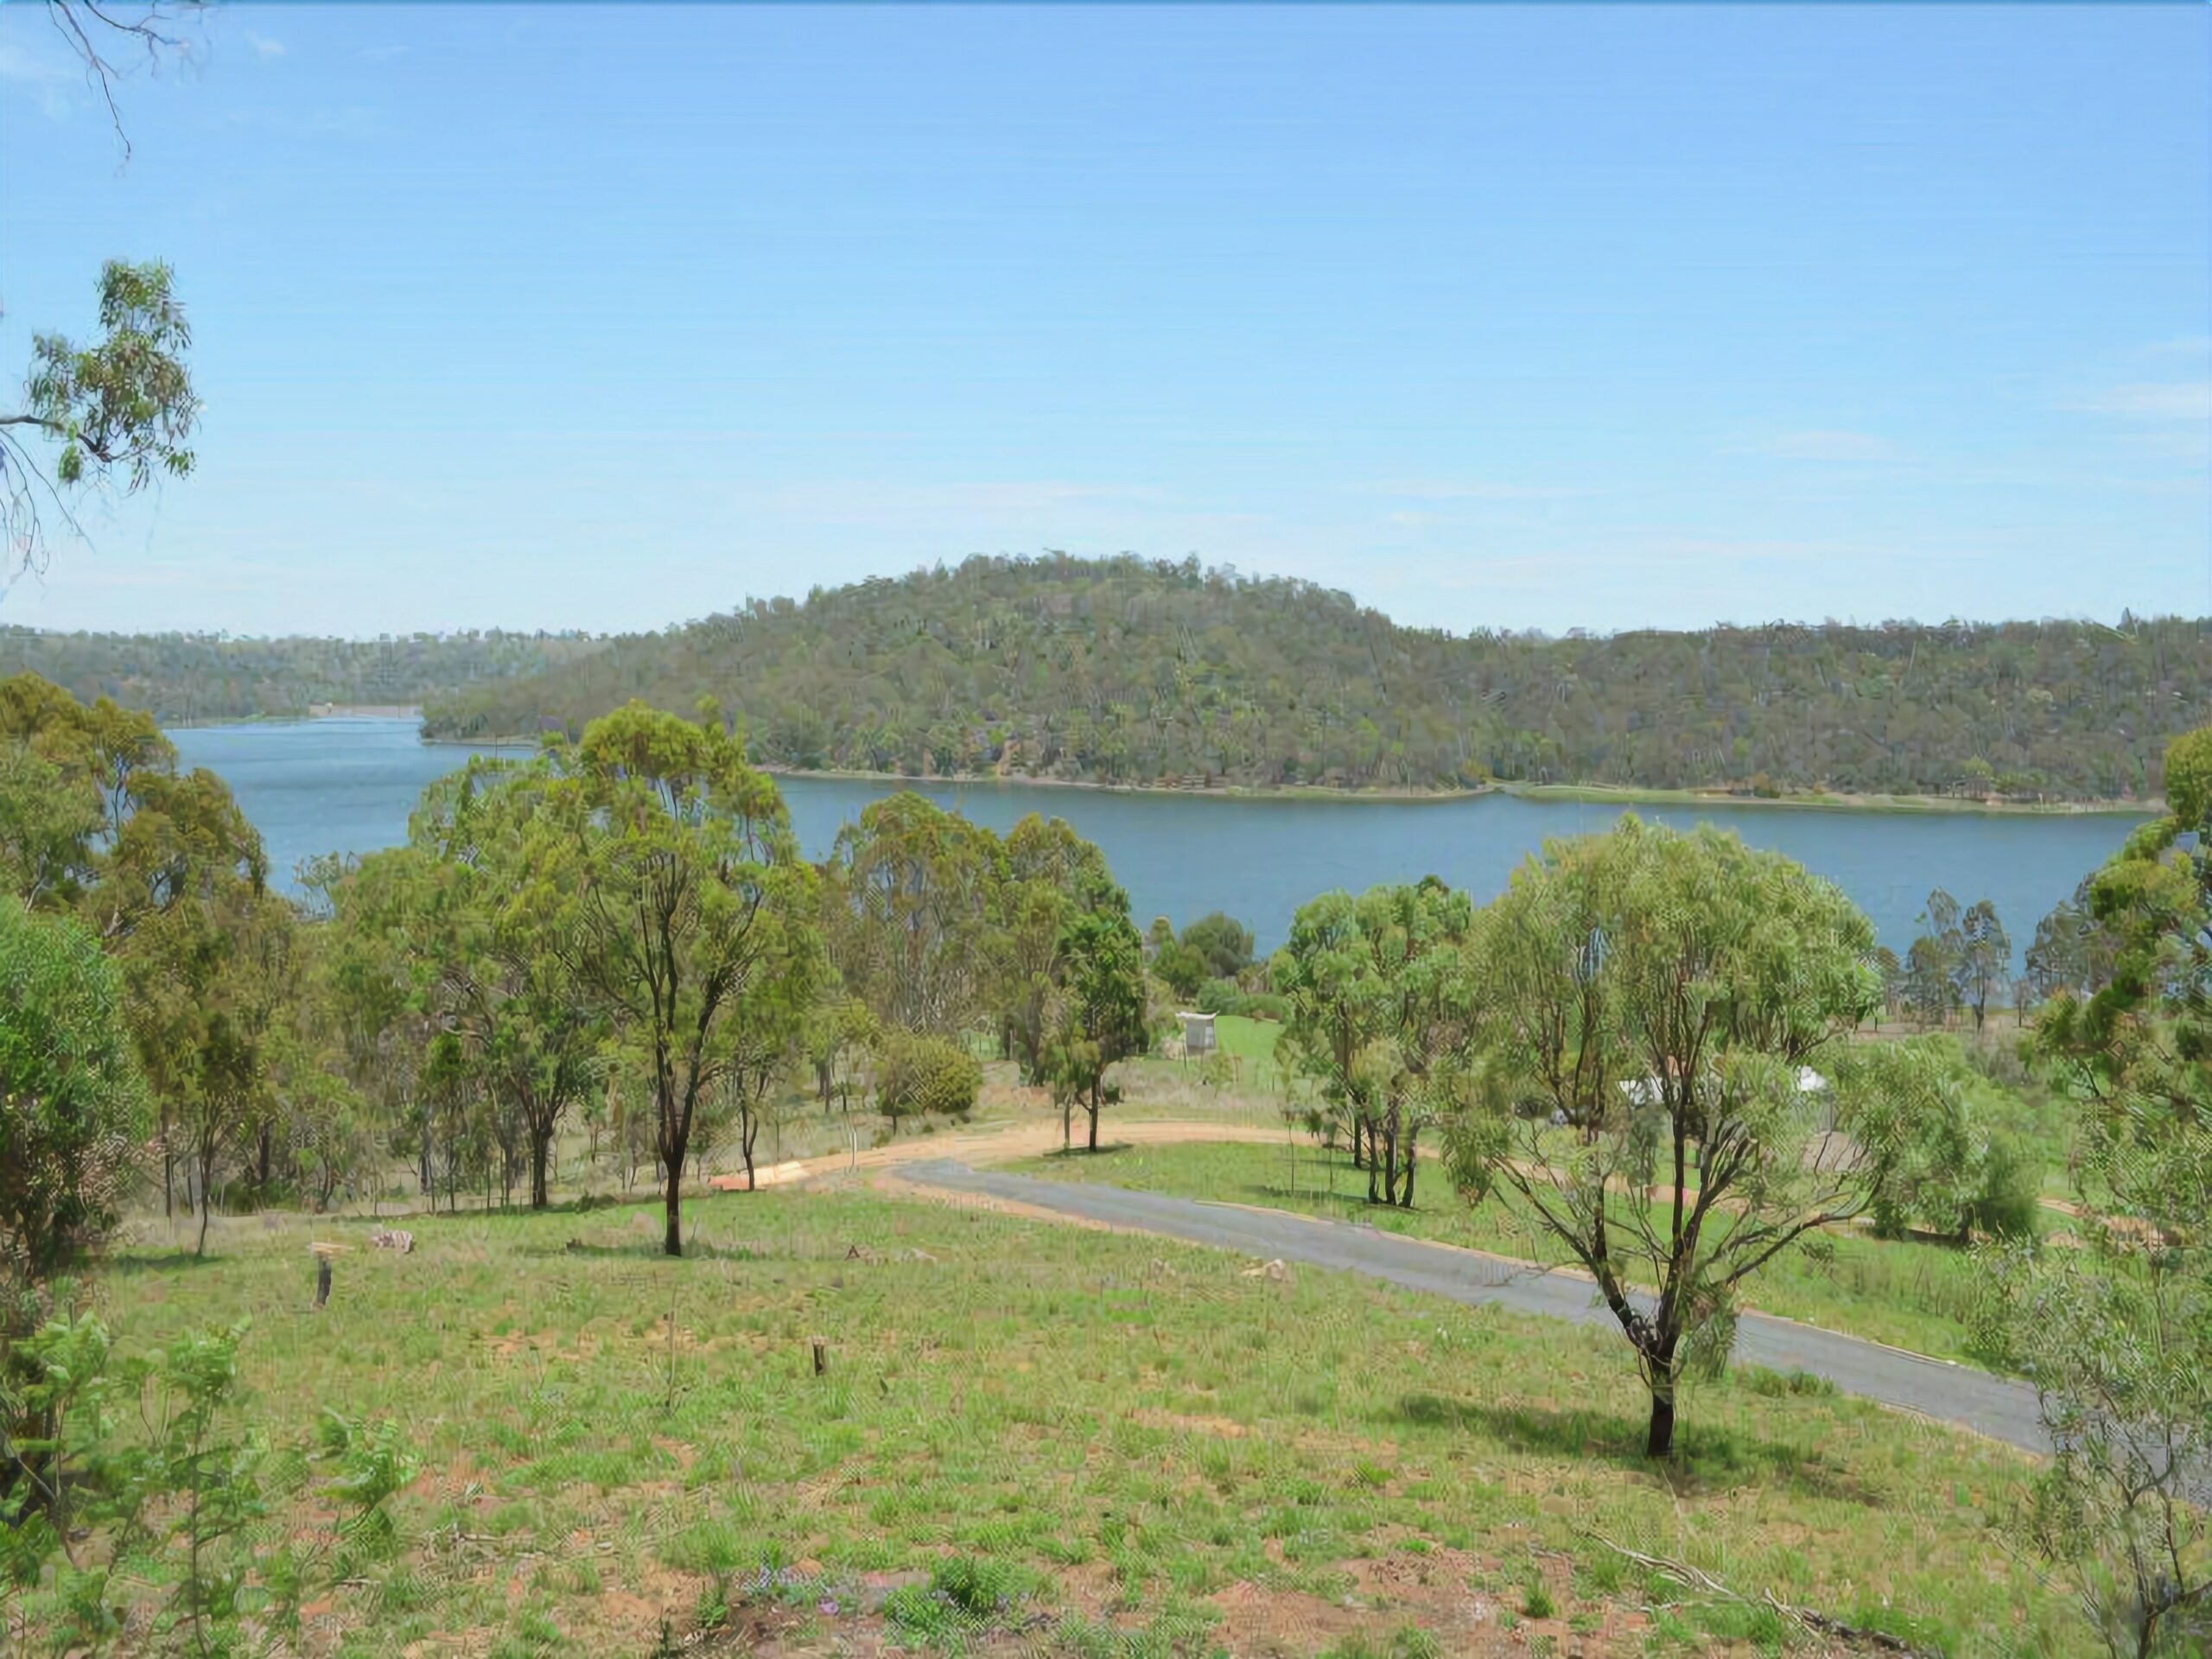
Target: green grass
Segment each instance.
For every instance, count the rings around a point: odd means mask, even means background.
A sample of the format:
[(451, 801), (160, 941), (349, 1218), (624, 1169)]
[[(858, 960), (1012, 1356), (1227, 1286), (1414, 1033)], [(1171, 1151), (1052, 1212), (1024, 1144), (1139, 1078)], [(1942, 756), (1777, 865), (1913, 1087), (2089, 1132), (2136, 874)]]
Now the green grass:
[[(124, 1253), (110, 1265), (104, 1311), (126, 1351), (248, 1314), (246, 1415), (281, 1442), (308, 1435), (321, 1410), (397, 1417), (422, 1457), (422, 1475), (394, 1503), (406, 1550), (321, 1609), (328, 1646), (369, 1656), (472, 1641), (472, 1650), (649, 1654), (658, 1633), (776, 1614), (780, 1640), (810, 1651), (882, 1638), (956, 1649), (993, 1630), (1054, 1651), (1207, 1652), (1229, 1588), (1353, 1602), (1376, 1633), (1421, 1620), (1386, 1588), (1418, 1576), (1521, 1610), (1541, 1551), (1571, 1555), (1575, 1576), (1548, 1591), (1561, 1619), (1592, 1619), (1629, 1596), (1592, 1532), (1954, 1655), (2083, 1651), (2070, 1611), (1988, 1541), (1986, 1517), (2010, 1501), (2025, 1463), (2001, 1449), (1845, 1399), (1719, 1383), (1687, 1402), (1678, 1467), (1662, 1476), (1639, 1457), (1644, 1402), (1612, 1339), (1320, 1273), (1281, 1284), (1242, 1277), (1239, 1259), (1156, 1239), (1109, 1235), (954, 1207), (804, 1190), (695, 1202), (695, 1256), (662, 1260), (652, 1208), (417, 1220), (411, 1256), (365, 1250), (360, 1225), (284, 1218), (204, 1264)], [(347, 1241), (327, 1311), (311, 1310), (310, 1236)], [(829, 1343), (828, 1376), (811, 1374), (810, 1338)]]
[[(1277, 1146), (1217, 1142), (1122, 1148), (1096, 1158), (1051, 1158), (1013, 1166), (1022, 1173), (1289, 1210), (1521, 1258), (1560, 1262), (1559, 1247), (1535, 1233), (1505, 1194), (1471, 1207), (1456, 1197), (1437, 1166), (1424, 1163), (1416, 1182), (1417, 1207), (1409, 1211), (1367, 1204), (1365, 1173), (1352, 1170), (1345, 1153), (1321, 1151), (1302, 1135)], [(1979, 1364), (1971, 1340), (1971, 1320), (1979, 1288), (1974, 1265), (1963, 1251), (1942, 1244), (1825, 1234), (1770, 1263), (1746, 1284), (1744, 1305), (1941, 1357)]]

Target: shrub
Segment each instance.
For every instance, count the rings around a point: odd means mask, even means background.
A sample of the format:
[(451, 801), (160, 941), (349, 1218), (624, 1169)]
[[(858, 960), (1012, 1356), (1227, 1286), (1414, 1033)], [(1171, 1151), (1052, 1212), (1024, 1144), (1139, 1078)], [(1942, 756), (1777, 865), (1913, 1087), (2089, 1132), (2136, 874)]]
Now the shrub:
[(1993, 1236), (2032, 1241), (2037, 1238), (2043, 1169), (2032, 1149), (2010, 1135), (1993, 1136), (1984, 1156), (1980, 1186), (1967, 1207), (1972, 1227)]
[(1151, 965), (1154, 975), (1179, 999), (1186, 1001), (1197, 994), (1207, 979), (1208, 963), (1201, 954), (1186, 944), (1171, 942), (1158, 948)]
[(894, 1124), (908, 1117), (927, 1115), (964, 1116), (973, 1110), (982, 1082), (982, 1066), (964, 1046), (940, 1038), (892, 1028), (879, 1038), (874, 1058), (879, 1110)]
[(1532, 1570), (1524, 1592), (1522, 1613), (1530, 1619), (1548, 1619), (1555, 1614), (1555, 1605), (1547, 1586), (1539, 1573)]
[(1243, 993), (1232, 979), (1214, 978), (1207, 980), (1197, 988), (1196, 1000), (1198, 1011), (1213, 1014), (1235, 1014), (1243, 1001)]
[(121, 976), (92, 937), (72, 919), (34, 918), (9, 899), (0, 902), (0, 1096), (8, 1105), (0, 1116), (0, 1240), (6, 1240), (5, 1274), (18, 1287), (46, 1278), (111, 1225), (130, 1172), (133, 1149), (143, 1126), (143, 1092), (123, 1020)]

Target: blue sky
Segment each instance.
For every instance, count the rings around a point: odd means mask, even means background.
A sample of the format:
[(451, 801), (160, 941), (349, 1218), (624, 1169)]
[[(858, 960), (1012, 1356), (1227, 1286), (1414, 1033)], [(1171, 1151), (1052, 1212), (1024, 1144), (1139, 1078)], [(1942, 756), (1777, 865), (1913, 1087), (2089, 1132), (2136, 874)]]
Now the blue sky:
[(2212, 613), (2212, 10), (2175, 8), (990, 10), (217, 7), (189, 68), (124, 83), (129, 162), (39, 6), (0, 8), (0, 385), (20, 373), (34, 329), (85, 330), (103, 257), (166, 257), (192, 311), (206, 418), (194, 478), (85, 518), (92, 534), (0, 598), (0, 620), (49, 626), (372, 633), (453, 626), (652, 627), (772, 594), (988, 552), (1128, 550), (1320, 580), (1415, 623), (1554, 630), (1797, 619)]

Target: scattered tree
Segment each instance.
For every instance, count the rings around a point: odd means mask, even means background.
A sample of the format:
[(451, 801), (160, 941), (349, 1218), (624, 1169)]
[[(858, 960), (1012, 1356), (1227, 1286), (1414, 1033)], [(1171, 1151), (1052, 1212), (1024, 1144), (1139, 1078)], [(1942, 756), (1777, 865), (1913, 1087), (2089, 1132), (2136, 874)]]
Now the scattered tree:
[(1055, 1095), (1083, 1106), (1088, 1116), (1087, 1149), (1097, 1150), (1100, 1111), (1114, 1097), (1104, 1082), (1108, 1071), (1121, 1059), (1144, 1052), (1147, 1046), (1147, 1001), (1141, 940), (1128, 915), (1125, 898), (1117, 909), (1109, 906), (1079, 911), (1064, 925), (1060, 951), (1064, 969), (1056, 1036), (1046, 1059), (1046, 1071), (1060, 1083)]
[(1833, 885), (1709, 827), (1681, 835), (1628, 818), (1606, 836), (1548, 843), (1476, 919), (1465, 1109), (1454, 1116), (1451, 1149), (1459, 1185), (1476, 1198), (1505, 1187), (1549, 1240), (1590, 1274), (1630, 1344), (1652, 1401), (1647, 1452), (1662, 1458), (1672, 1451), (1679, 1383), (1690, 1367), (1724, 1363), (1732, 1343), (1737, 1287), (1810, 1230), (1857, 1216), (1870, 1202), (1880, 1152), (1856, 1136), (1847, 1097), (1834, 1134), (1800, 1074), (1878, 1003), (1871, 925)]
[(817, 929), (819, 900), (814, 872), (800, 860), (783, 804), (769, 778), (744, 763), (742, 747), (709, 707), (696, 724), (633, 703), (589, 725), (578, 746), (561, 749), (523, 861), (531, 885), (516, 901), (539, 914), (568, 969), (613, 1020), (650, 1077), (664, 1188), (666, 1254), (682, 1255), (681, 1182), (693, 1123), (703, 1096), (757, 1067), (763, 1032), (791, 1033), (826, 973)]

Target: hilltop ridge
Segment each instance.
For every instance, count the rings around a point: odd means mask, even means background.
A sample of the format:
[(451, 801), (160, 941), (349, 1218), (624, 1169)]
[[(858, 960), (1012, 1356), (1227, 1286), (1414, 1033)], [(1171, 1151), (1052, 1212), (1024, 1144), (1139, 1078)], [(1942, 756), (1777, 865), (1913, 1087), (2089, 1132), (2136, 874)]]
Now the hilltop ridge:
[(2130, 620), (2121, 630), (2079, 622), (1796, 624), (1566, 637), (1408, 627), (1332, 588), (1180, 562), (989, 557), (770, 601), (656, 633), (621, 636), (546, 670), (479, 683), (426, 698), (426, 735), (471, 741), (569, 729), (632, 697), (687, 713), (706, 695), (744, 720), (755, 758), (779, 767), (944, 777), (980, 775), (1116, 785), (1456, 791), (1494, 781), (1643, 788), (2116, 801), (2156, 797), (2163, 741), (2212, 715), (2212, 644), (2198, 620)]

